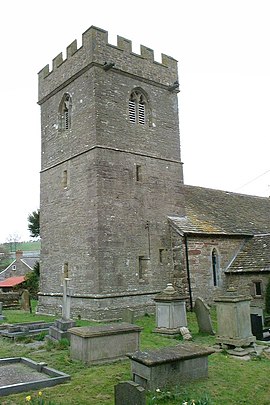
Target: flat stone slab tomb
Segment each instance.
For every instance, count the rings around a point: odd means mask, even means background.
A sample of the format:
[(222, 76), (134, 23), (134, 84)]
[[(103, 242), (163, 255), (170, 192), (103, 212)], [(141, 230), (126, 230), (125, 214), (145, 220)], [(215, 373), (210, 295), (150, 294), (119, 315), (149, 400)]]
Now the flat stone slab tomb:
[(190, 381), (208, 377), (208, 356), (214, 352), (214, 350), (190, 343), (186, 343), (155, 350), (138, 351), (127, 355), (131, 361), (131, 366), (132, 380), (144, 388), (151, 391), (164, 387), (174, 385), (181, 385), (182, 382)]
[(116, 323), (114, 324), (69, 328), (70, 338), (70, 355), (72, 360), (79, 360), (88, 365), (114, 361), (117, 360), (126, 358), (126, 354), (139, 349), (139, 336), (142, 329), (135, 325), (127, 323)]
[(21, 392), (32, 390), (38, 390), (47, 387), (55, 386), (55, 385), (66, 382), (70, 380), (70, 376), (54, 369), (47, 367), (46, 363), (39, 363), (35, 362), (30, 359), (22, 357), (15, 357), (13, 358), (6, 358), (0, 359), (0, 396), (4, 396)]

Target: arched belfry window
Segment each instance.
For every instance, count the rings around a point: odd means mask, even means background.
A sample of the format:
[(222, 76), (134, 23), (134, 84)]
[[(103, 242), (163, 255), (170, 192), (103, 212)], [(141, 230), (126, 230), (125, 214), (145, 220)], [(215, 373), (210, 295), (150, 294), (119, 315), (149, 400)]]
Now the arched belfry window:
[(216, 249), (213, 249), (212, 254), (212, 266), (213, 282), (214, 286), (218, 286), (219, 284), (219, 258), (218, 253)]
[(67, 130), (71, 128), (71, 114), (72, 102), (71, 97), (69, 93), (65, 93), (63, 97), (59, 106), (59, 124), (58, 126), (59, 130), (63, 131)]
[(131, 123), (145, 125), (146, 123), (147, 105), (147, 101), (146, 97), (141, 91), (137, 89), (138, 90), (133, 90), (131, 94), (130, 93), (129, 104), (129, 120)]

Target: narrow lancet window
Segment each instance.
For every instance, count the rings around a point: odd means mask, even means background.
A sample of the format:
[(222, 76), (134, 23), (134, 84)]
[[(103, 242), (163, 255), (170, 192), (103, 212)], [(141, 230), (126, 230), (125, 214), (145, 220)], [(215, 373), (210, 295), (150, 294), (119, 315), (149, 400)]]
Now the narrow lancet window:
[(142, 169), (141, 165), (136, 165), (136, 181), (138, 182), (142, 181)]
[(63, 188), (66, 189), (68, 184), (68, 175), (67, 170), (64, 170), (63, 173), (62, 181), (63, 185)]
[(219, 260), (218, 255), (216, 249), (213, 249), (212, 254), (212, 264), (213, 282), (214, 286), (218, 286), (219, 282)]
[(70, 94), (66, 93), (65, 93), (61, 101), (59, 108), (59, 124), (58, 126), (59, 130), (63, 131), (67, 130), (71, 128), (71, 106), (72, 108), (71, 98)]

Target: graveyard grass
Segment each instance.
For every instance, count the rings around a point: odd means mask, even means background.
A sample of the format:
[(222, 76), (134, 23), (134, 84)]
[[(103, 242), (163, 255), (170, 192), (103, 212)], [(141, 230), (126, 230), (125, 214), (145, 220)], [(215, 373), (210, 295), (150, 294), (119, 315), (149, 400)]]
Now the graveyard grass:
[[(5, 405), (31, 404), (58, 405), (62, 404), (69, 405), (114, 405), (114, 386), (121, 381), (131, 380), (129, 359), (105, 365), (99, 365), (87, 367), (78, 361), (71, 361), (69, 355), (69, 347), (66, 341), (55, 344), (44, 342), (44, 346), (34, 349), (27, 346), (21, 341), (13, 342), (4, 338), (0, 338), (0, 358), (9, 357), (24, 356), (39, 362), (44, 361), (51, 367), (71, 375), (71, 382), (42, 390), (42, 397), (38, 397), (39, 392), (27, 392), (0, 398), (0, 404)], [(215, 353), (208, 357), (209, 361), (209, 375), (208, 379), (192, 382), (178, 387), (158, 390), (147, 395), (147, 404), (182, 405), (185, 400), (190, 405), (193, 399), (196, 405), (236, 405), (240, 404), (251, 405), (257, 404), (264, 405), (270, 405), (270, 390), (269, 381), (270, 359), (265, 356), (248, 361), (232, 358), (224, 353)], [(153, 332), (155, 325), (155, 317), (146, 315), (136, 320), (136, 324), (143, 328), (140, 338), (140, 349), (157, 348), (178, 344), (180, 339), (172, 339), (161, 336)], [(52, 317), (30, 314), (16, 310), (4, 310), (5, 322), (11, 323), (38, 320), (53, 321)], [(215, 337), (199, 333), (195, 314), (188, 312), (188, 326), (192, 334), (194, 342), (200, 344), (208, 346), (214, 345)], [(78, 326), (90, 324), (86, 321), (77, 321)], [(215, 311), (211, 311), (214, 329), (215, 327)]]

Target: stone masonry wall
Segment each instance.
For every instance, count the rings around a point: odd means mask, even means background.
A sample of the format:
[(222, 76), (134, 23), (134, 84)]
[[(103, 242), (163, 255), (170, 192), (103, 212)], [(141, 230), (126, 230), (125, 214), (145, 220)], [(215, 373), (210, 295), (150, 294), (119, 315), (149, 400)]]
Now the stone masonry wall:
[[(41, 109), (42, 155), (41, 184), (41, 289), (38, 311), (50, 313), (57, 311), (61, 298), (61, 283), (63, 271), (67, 270), (73, 292), (71, 312), (87, 315), (92, 318), (117, 317), (125, 306), (133, 306), (139, 313), (152, 306), (151, 297), (166, 286), (172, 276), (172, 257), (170, 253), (170, 234), (166, 215), (184, 215), (184, 205), (182, 189), (183, 181), (180, 147), (177, 93), (169, 90), (169, 86), (177, 80), (177, 61), (163, 54), (161, 65), (153, 60), (153, 51), (142, 46), (140, 56), (132, 53), (131, 42), (119, 36), (117, 46), (108, 45), (106, 31), (91, 27), (83, 36), (83, 46), (77, 50), (74, 42), (68, 49), (65, 62), (59, 56), (54, 59), (52, 73), (46, 68), (39, 73), (39, 102)], [(129, 121), (128, 107), (129, 97), (134, 88), (144, 92), (147, 98), (146, 125), (135, 125)], [(71, 127), (65, 131), (60, 131), (58, 126), (59, 106), (65, 92), (72, 98)], [(103, 70), (104, 62), (115, 62), (111, 70)]]
[[(192, 300), (194, 304), (197, 297), (202, 297), (208, 304), (212, 304), (215, 297), (226, 292), (231, 279), (225, 272), (243, 243), (243, 238), (236, 238), (192, 236), (190, 234), (187, 239), (188, 255), (188, 261), (190, 277), (190, 282), (192, 293)], [(175, 257), (179, 259), (174, 262), (175, 274), (174, 283), (183, 294), (188, 296), (188, 288), (187, 265), (184, 238), (173, 231), (173, 251), (175, 251)], [(212, 257), (213, 248), (217, 250), (219, 264), (218, 285), (214, 286), (213, 278)]]
[[(195, 238), (197, 237), (188, 237), (188, 243), (189, 263), (191, 282), (191, 286), (193, 297), (193, 302), (199, 296), (203, 298), (210, 304), (212, 304), (215, 297), (226, 292), (228, 286), (228, 282), (225, 271), (241, 247), (243, 242), (242, 238), (207, 237)], [(212, 252), (215, 247), (218, 255), (219, 280), (217, 286), (214, 286), (213, 278), (212, 259)]]

